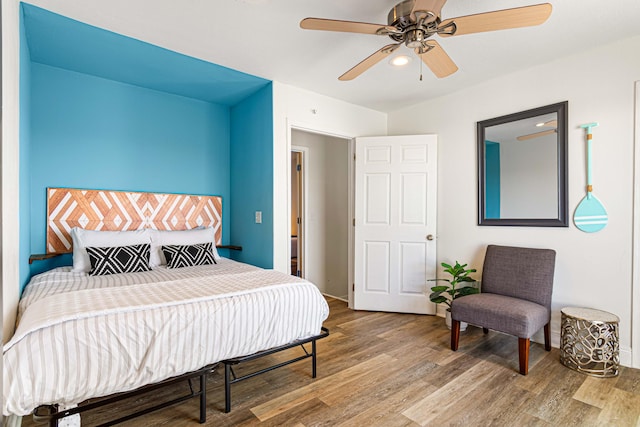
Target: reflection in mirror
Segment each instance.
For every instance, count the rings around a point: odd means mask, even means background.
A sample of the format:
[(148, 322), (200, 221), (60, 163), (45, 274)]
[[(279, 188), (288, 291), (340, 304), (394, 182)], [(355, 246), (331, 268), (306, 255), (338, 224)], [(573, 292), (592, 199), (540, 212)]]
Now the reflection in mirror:
[(567, 177), (567, 101), (518, 113), (478, 122), (478, 147), (479, 225), (563, 226), (568, 226)]

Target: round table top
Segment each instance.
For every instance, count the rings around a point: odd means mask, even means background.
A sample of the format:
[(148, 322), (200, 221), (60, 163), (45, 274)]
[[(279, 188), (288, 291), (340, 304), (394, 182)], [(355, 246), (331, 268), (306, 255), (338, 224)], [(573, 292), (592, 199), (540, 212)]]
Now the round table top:
[(595, 309), (579, 307), (566, 307), (561, 309), (561, 312), (568, 316), (579, 319), (594, 322), (615, 323), (619, 322), (619, 318), (617, 315), (604, 311)]

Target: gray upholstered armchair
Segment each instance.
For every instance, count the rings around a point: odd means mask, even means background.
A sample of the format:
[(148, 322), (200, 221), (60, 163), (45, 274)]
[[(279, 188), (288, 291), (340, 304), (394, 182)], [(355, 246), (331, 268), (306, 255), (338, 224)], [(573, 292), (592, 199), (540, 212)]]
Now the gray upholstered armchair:
[(517, 336), (519, 343), (519, 365), (521, 375), (527, 375), (528, 369), (530, 339), (534, 333), (544, 327), (545, 350), (550, 351), (550, 331), (551, 303), (555, 262), (555, 251), (548, 249), (537, 249), (489, 245), (486, 252), (482, 275), (482, 293), (455, 299), (451, 306), (452, 327), (451, 332), (451, 349), (456, 351), (458, 347), (461, 321), (483, 327), (485, 335), (490, 329)]

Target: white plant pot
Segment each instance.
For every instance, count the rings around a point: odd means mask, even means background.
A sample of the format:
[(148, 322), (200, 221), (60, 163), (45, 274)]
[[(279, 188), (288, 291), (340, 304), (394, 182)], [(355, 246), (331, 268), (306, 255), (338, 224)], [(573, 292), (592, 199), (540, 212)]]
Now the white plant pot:
[[(449, 329), (451, 329), (452, 325), (451, 312), (448, 310), (446, 310), (446, 314), (445, 321), (448, 328)], [(460, 322), (460, 332), (465, 331), (468, 325), (466, 322)]]

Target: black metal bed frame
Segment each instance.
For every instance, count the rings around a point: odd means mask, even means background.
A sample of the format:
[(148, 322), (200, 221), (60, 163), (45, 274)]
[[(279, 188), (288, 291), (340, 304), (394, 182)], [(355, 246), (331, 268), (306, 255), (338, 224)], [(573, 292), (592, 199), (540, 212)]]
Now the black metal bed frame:
[[(229, 413), (231, 409), (231, 384), (239, 382), (276, 369), (305, 359), (311, 357), (312, 359), (312, 378), (316, 378), (317, 368), (317, 356), (316, 341), (329, 336), (329, 331), (326, 327), (322, 327), (320, 334), (303, 339), (297, 340), (285, 345), (252, 354), (252, 355), (238, 357), (221, 361), (225, 368), (224, 378), (225, 380), (225, 413)], [(298, 346), (302, 347), (305, 354), (263, 369), (238, 377), (237, 377), (231, 366), (254, 360), (285, 350)], [(310, 353), (303, 345), (310, 342), (312, 349)]]
[[(173, 384), (186, 380), (189, 381), (190, 393), (158, 404), (153, 406), (118, 418), (102, 424), (96, 427), (105, 427), (115, 425), (155, 411), (187, 400), (196, 397), (200, 398), (200, 406), (199, 421), (202, 425), (206, 420), (206, 374), (212, 371), (218, 364), (216, 363), (202, 368), (198, 370), (180, 375), (154, 384), (147, 385), (131, 391), (120, 393), (93, 401), (76, 407), (59, 411), (57, 405), (43, 405), (36, 408), (33, 413), (33, 420), (36, 422), (48, 422), (50, 427), (57, 427), (59, 420), (68, 416), (77, 414), (115, 403), (122, 400), (142, 394)], [(194, 391), (192, 380), (199, 377), (200, 389)]]
[[(63, 410), (59, 410), (57, 405), (43, 405), (36, 408), (33, 413), (33, 420), (38, 423), (48, 422), (50, 427), (57, 427), (60, 419), (115, 403), (119, 401), (145, 393), (186, 380), (189, 382), (190, 393), (149, 407), (101, 424), (96, 427), (105, 427), (115, 425), (135, 418), (182, 402), (199, 396), (199, 423), (204, 424), (206, 420), (206, 375), (217, 367), (219, 363), (215, 363), (192, 372), (186, 373), (157, 383), (144, 386), (134, 390), (96, 399), (76, 407)], [(288, 344), (259, 352), (249, 355), (225, 360), (220, 362), (225, 365), (225, 414), (231, 411), (231, 384), (253, 377), (310, 357), (312, 358), (312, 378), (316, 378), (317, 366), (317, 358), (316, 341), (329, 335), (329, 330), (322, 326), (320, 334), (303, 339), (294, 341)], [(256, 359), (292, 348), (299, 345), (304, 351), (304, 355), (280, 363), (237, 378), (231, 366)], [(199, 390), (194, 390), (192, 380), (199, 378)], [(312, 347), (311, 353), (303, 346), (310, 342)]]

